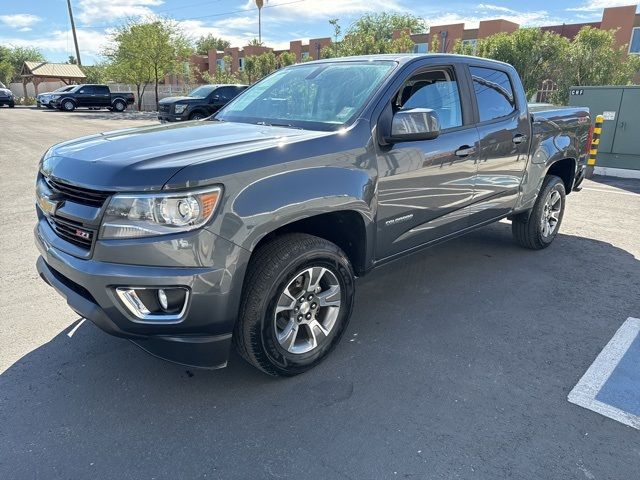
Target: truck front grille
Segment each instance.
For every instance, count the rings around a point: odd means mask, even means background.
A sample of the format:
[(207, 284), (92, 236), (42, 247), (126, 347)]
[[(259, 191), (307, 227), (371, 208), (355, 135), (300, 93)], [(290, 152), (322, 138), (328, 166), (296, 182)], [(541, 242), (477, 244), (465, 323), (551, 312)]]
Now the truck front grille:
[(101, 207), (107, 198), (112, 195), (112, 192), (88, 189), (89, 188), (80, 187), (49, 178), (45, 178), (46, 181), (49, 187), (53, 192), (58, 194), (64, 199), (68, 199), (73, 202), (96, 207)]
[(91, 248), (95, 235), (95, 230), (89, 229), (78, 223), (68, 220), (63, 220), (58, 217), (48, 217), (49, 224), (58, 235), (67, 241), (80, 247), (87, 249)]

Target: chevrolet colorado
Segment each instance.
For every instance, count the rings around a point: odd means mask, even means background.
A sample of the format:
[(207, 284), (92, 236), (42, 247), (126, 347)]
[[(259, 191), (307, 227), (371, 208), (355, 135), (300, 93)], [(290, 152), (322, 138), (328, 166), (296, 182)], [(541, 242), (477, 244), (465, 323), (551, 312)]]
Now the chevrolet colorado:
[(562, 221), (566, 196), (583, 181), (590, 126), (589, 111), (584, 108), (529, 107), (517, 72), (508, 64), (471, 57), (435, 55), (382, 55), (322, 60), (283, 68), (249, 88), (207, 120), (145, 127), (89, 136), (52, 146), (43, 156), (38, 172), (36, 242), (41, 254), (36, 265), (41, 277), (63, 295), (72, 309), (110, 334), (130, 339), (149, 353), (182, 364), (213, 368), (225, 366), (232, 342), (247, 361), (270, 375), (295, 375), (316, 366), (339, 342), (351, 316), (356, 278), (395, 258), (499, 220), (510, 218), (515, 241), (529, 249), (544, 249), (554, 240)]

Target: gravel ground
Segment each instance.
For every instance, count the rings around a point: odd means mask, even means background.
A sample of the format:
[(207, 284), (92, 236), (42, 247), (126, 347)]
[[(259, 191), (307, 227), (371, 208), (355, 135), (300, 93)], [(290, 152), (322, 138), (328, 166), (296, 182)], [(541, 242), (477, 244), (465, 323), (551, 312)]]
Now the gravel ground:
[(67, 334), (79, 320), (60, 297), (39, 279), (34, 267), (37, 254), (31, 234), (35, 221), (33, 186), (39, 157), (51, 144), (86, 134), (156, 123), (151, 114), (95, 112), (66, 113), (20, 108), (0, 110), (0, 164), (2, 168), (0, 250), (0, 479), (167, 478), (452, 479), (632, 479), (640, 472), (640, 445), (638, 431), (567, 402), (567, 394), (627, 317), (640, 315), (640, 181), (597, 178), (587, 182), (584, 191), (570, 195), (561, 233), (551, 248), (533, 253), (513, 245), (508, 223), (501, 222), (388, 265), (359, 280), (354, 316), (342, 343), (322, 365), (305, 375), (283, 380), (266, 377), (233, 355), (227, 369), (216, 371), (192, 370), (153, 359), (126, 341), (108, 336), (86, 321), (71, 338)]

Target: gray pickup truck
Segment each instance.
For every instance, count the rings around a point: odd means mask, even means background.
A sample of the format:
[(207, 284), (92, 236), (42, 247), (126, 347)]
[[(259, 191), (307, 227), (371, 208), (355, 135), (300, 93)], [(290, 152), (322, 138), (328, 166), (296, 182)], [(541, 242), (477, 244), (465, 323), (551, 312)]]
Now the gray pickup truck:
[(208, 120), (153, 126), (88, 136), (51, 147), (42, 158), (37, 179), (37, 224), (34, 235), (41, 254), (36, 265), (41, 277), (63, 295), (72, 309), (110, 334), (130, 339), (152, 355), (183, 364), (210, 368), (225, 367), (232, 342), (248, 362), (270, 375), (296, 375), (316, 365), (337, 345), (348, 324), (353, 305), (356, 278), (387, 262), (500, 219), (511, 219), (515, 241), (529, 249), (547, 248), (559, 231), (567, 195), (583, 181), (591, 124), (587, 108), (529, 107), (519, 77), (511, 65), (477, 58), (451, 55), (378, 55), (310, 62), (281, 69), (246, 90)]

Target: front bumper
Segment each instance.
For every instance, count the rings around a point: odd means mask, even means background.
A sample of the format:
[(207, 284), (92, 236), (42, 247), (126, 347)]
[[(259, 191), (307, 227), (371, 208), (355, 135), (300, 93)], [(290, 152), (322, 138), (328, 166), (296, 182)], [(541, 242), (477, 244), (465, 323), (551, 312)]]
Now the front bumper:
[[(41, 255), (37, 261), (37, 269), (43, 280), (57, 290), (77, 314), (90, 320), (107, 333), (129, 339), (152, 355), (175, 363), (204, 368), (220, 368), (226, 365), (241, 292), (244, 269), (248, 260), (248, 252), (216, 236), (212, 265), (204, 267), (176, 267), (176, 258), (168, 261), (171, 266), (149, 266), (113, 263), (97, 259), (95, 251), (92, 259), (78, 258), (55, 247), (54, 243), (60, 240), (45, 222), (40, 221), (35, 231), (36, 243)], [(186, 286), (191, 293), (186, 312), (179, 322), (168, 324), (157, 322), (141, 322), (126, 309), (114, 292), (117, 286), (148, 287)], [(122, 240), (119, 247), (112, 245), (107, 248), (141, 251), (135, 248), (126, 247)], [(147, 242), (145, 249), (154, 250), (153, 242)], [(205, 230), (202, 235), (213, 235)], [(157, 241), (165, 245), (167, 240)], [(177, 252), (178, 257), (185, 252)]]
[(169, 122), (184, 121), (188, 120), (188, 113), (186, 111), (179, 115), (173, 113), (163, 112), (158, 112), (158, 120), (162, 123)]
[(14, 105), (15, 103), (15, 101), (13, 97), (0, 97), (0, 106), (3, 105)]

